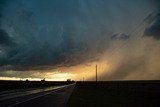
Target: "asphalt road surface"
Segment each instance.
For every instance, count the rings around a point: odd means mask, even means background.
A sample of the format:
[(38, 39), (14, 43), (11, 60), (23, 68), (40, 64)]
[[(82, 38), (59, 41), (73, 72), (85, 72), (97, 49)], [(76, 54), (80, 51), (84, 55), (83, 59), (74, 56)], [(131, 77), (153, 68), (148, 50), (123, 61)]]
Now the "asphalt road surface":
[(1, 91), (0, 94), (0, 107), (65, 107), (70, 96), (75, 86), (75, 82), (74, 84), (67, 85), (54, 87), (37, 88), (25, 89), (15, 90), (5, 91)]

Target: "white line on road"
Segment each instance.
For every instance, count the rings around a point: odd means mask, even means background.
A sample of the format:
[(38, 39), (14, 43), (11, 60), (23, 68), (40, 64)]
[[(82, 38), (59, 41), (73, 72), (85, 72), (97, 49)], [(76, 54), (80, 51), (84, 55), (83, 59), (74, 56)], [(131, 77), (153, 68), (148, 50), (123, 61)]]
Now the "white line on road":
[(13, 107), (19, 104), (21, 104), (34, 99), (45, 96), (46, 95), (47, 95), (60, 90), (63, 88), (71, 86), (77, 84), (75, 83), (67, 85), (64, 86), (58, 87), (53, 91), (49, 92), (48, 92), (44, 94), (37, 96), (31, 98), (20, 102), (15, 103), (9, 106), (9, 107)]

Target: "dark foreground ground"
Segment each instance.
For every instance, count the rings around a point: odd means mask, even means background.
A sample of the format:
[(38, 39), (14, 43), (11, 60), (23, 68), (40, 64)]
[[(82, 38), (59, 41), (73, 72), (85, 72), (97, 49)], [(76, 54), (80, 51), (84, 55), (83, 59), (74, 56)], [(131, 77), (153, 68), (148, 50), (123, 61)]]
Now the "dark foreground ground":
[[(34, 98), (34, 100), (30, 100), (25, 103), (22, 104), (24, 104), (30, 107), (34, 107), (39, 104), (43, 107), (43, 103), (45, 107), (47, 107), (47, 104), (51, 106), (53, 102), (54, 107), (63, 107), (67, 102), (67, 107), (160, 107), (160, 81), (107, 81), (105, 82), (76, 82), (76, 86), (74, 85), (75, 88), (70, 90), (66, 89), (63, 92), (63, 89), (55, 92), (55, 91), (43, 96)], [(73, 82), (62, 82), (36, 81), (0, 81), (0, 91), (4, 91), (14, 89), (22, 89), (44, 87), (52, 86), (63, 85), (71, 84)], [(19, 99), (22, 102), (23, 98), (16, 97), (16, 98), (6, 100), (1, 103), (9, 104), (10, 103), (5, 103), (5, 101), (11, 102), (11, 100), (18, 101), (19, 103)], [(32, 94), (28, 96), (29, 99), (31, 99), (36, 96), (36, 94)], [(38, 96), (42, 95), (40, 94), (44, 94), (47, 92), (41, 92), (43, 93), (38, 93)], [(27, 96), (24, 96), (24, 99), (28, 99), (27, 98)], [(70, 94), (72, 91), (71, 97), (69, 98)], [(25, 106), (20, 104), (20, 106), (24, 107)], [(69, 99), (69, 100), (65, 100), (65, 99)], [(34, 101), (35, 105), (33, 103)]]
[(97, 84), (94, 82), (77, 82), (73, 92), (67, 104), (67, 107), (160, 107), (160, 81), (109, 81), (105, 82), (98, 82)]
[(66, 105), (71, 94), (75, 86), (75, 82), (73, 81), (34, 81), (0, 81), (0, 107), (66, 107)]
[[(21, 90), (18, 90), (13, 92), (3, 93), (1, 91), (0, 96), (0, 107), (66, 107), (66, 105), (71, 94), (75, 86), (75, 84), (68, 84), (70, 85), (59, 86), (56, 88), (49, 88), (49, 90), (46, 90), (47, 88), (43, 90), (43, 88), (40, 92), (34, 93), (36, 91), (32, 89), (28, 91), (27, 90), (23, 90), (23, 92), (21, 93)], [(26, 95), (19, 96), (19, 94), (23, 94), (25, 93)]]

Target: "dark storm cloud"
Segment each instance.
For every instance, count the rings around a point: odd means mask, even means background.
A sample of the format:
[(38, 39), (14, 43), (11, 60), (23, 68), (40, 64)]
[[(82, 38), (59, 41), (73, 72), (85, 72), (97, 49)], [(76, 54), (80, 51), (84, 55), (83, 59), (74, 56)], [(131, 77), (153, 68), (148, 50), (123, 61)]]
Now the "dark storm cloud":
[[(115, 1), (111, 0), (99, 0), (101, 1), (93, 0), (42, 0), (12, 0), (4, 2), (0, 2), (0, 6), (2, 6), (0, 12), (1, 16), (0, 25), (2, 30), (0, 34), (3, 35), (0, 40), (2, 45), (10, 45), (16, 42), (15, 46), (11, 48), (1, 47), (0, 58), (1, 65), (0, 69), (3, 70), (5, 69), (18, 70), (49, 69), (51, 69), (60, 66), (71, 66), (79, 64), (86, 62), (90, 62), (98, 59), (99, 55), (108, 49), (110, 42), (110, 38), (115, 39), (121, 39), (125, 40), (129, 38), (128, 33), (132, 27), (136, 27), (132, 23), (138, 23), (142, 20), (132, 18), (136, 15), (140, 15), (137, 17), (144, 17), (146, 9), (150, 10), (150, 2), (138, 1), (140, 0), (133, 1), (123, 0), (123, 2), (120, 0)], [(117, 32), (125, 32), (126, 34), (122, 33), (117, 35)]]
[(129, 39), (129, 35), (122, 33), (123, 34), (119, 33), (121, 34), (113, 34), (115, 35), (111, 36), (111, 40), (125, 40)]
[(160, 40), (160, 13), (159, 13), (154, 17), (154, 20), (152, 20), (153, 18), (148, 18), (151, 19), (152, 21), (152, 23), (149, 27), (145, 29), (144, 34), (144, 36), (152, 37), (158, 40)]
[(9, 36), (5, 30), (1, 29), (0, 30), (0, 46), (14, 46), (15, 44), (12, 39), (10, 36), (9, 38)]
[[(71, 0), (67, 2), (62, 0), (63, 1), (54, 1), (48, 0), (48, 2), (40, 1), (37, 6), (37, 1), (28, 2), (26, 1), (22, 2), (18, 0), (14, 1), (16, 2), (11, 2), (4, 12), (3, 21), (2, 25), (5, 26), (9, 34), (6, 33), (6, 31), (1, 32), (1, 36), (3, 33), (3, 37), (1, 37), (1, 44), (10, 45), (8, 44), (12, 42), (8, 35), (11, 34), (17, 41), (17, 46), (11, 49), (5, 50), (4, 54), (6, 54), (6, 59), (2, 61), (6, 63), (5, 64), (11, 66), (4, 67), (0, 67), (2, 68), (16, 70), (21, 70), (42, 69), (43, 67), (46, 69), (51, 68), (47, 66), (51, 66), (66, 66), (71, 66), (79, 64), (90, 60), (94, 60), (97, 52), (91, 48), (91, 44), (87, 41), (92, 38), (94, 39), (98, 35), (100, 35), (100, 28), (94, 28), (93, 26), (94, 24), (91, 19), (90, 22), (88, 19), (90, 16), (86, 14), (90, 12), (81, 8), (87, 4), (82, 2), (81, 5), (76, 1)], [(94, 29), (99, 29), (93, 32), (95, 33), (89, 33)], [(88, 18), (86, 19), (81, 16), (85, 15)], [(96, 16), (94, 14), (94, 13), (90, 15), (92, 17)], [(98, 17), (95, 17), (95, 18), (96, 21)], [(25, 7), (20, 7), (23, 5)], [(101, 40), (97, 40), (98, 42)]]
[[(0, 24), (1, 24), (1, 18), (3, 14), (2, 15), (3, 11), (3, 7), (4, 8), (6, 4), (9, 0), (0, 0)], [(1, 25), (0, 25), (0, 26), (1, 26)]]

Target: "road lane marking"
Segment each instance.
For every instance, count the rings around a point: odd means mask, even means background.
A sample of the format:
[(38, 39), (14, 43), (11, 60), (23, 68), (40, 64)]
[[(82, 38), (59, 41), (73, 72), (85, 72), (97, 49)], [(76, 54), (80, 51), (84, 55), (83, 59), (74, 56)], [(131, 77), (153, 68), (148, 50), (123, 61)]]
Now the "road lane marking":
[(42, 97), (50, 94), (54, 92), (58, 91), (62, 89), (76, 84), (77, 83), (72, 83), (74, 84), (64, 85), (66, 86), (56, 87), (58, 88), (53, 91), (49, 92), (48, 92), (38, 96), (33, 97), (29, 99), (19, 102), (13, 104), (7, 107), (13, 107), (20, 104), (27, 102), (31, 100), (36, 99), (40, 97)]
[(47, 88), (43, 87), (44, 88), (40, 87), (39, 89), (35, 88), (32, 90), (33, 89), (28, 90), (30, 89), (22, 89), (23, 92), (20, 92), (21, 90), (14, 91), (10, 93), (5, 94), (1, 94), (0, 97), (0, 101), (7, 100), (7, 99), (19, 97), (29, 95), (38, 93), (52, 90), (57, 89), (59, 87), (63, 87), (61, 86), (54, 86), (50, 87), (45, 87)]

